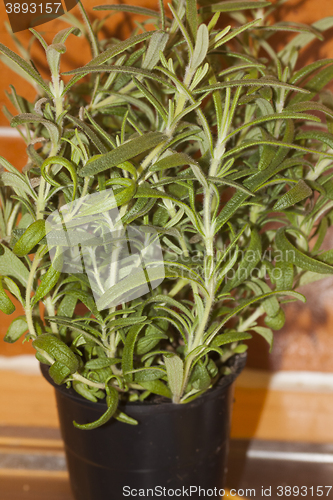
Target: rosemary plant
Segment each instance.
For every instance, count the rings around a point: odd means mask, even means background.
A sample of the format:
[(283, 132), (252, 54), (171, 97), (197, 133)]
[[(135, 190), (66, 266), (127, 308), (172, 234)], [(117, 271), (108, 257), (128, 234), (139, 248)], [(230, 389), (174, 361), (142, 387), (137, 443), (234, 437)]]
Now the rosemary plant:
[[(272, 346), (273, 332), (284, 326), (283, 302), (305, 298), (295, 288), (333, 273), (333, 250), (321, 251), (324, 237), (333, 220), (333, 97), (324, 87), (333, 79), (333, 59), (320, 60), (301, 68), (297, 67), (299, 51), (333, 25), (331, 17), (309, 26), (283, 22), (273, 24), (272, 14), (284, 1), (215, 2), (206, 0), (174, 0), (166, 13), (161, 0), (159, 12), (127, 5), (102, 5), (94, 10), (134, 12), (146, 16), (127, 41), (96, 37), (101, 21), (92, 26), (81, 4), (83, 22), (58, 32), (50, 46), (34, 28), (31, 32), (45, 50), (51, 81), (44, 80), (25, 52), (25, 59), (0, 44), (1, 59), (33, 85), (39, 95), (30, 103), (11, 88), (10, 99), (19, 114), (14, 117), (5, 112), (26, 143), (28, 162), (21, 173), (2, 157), (1, 202), (0, 310), (10, 315), (14, 310), (11, 294), (22, 303), (26, 315), (13, 320), (5, 338), (6, 342), (32, 341), (38, 360), (51, 366), (49, 373), (57, 384), (66, 384), (93, 403), (106, 397), (108, 409), (99, 421), (78, 427), (88, 429), (101, 425), (112, 416), (129, 423), (136, 423), (117, 409), (119, 400), (142, 400), (155, 394), (171, 399), (175, 403), (187, 403), (210, 388), (231, 369), (226, 361), (247, 348), (243, 341), (251, 338), (251, 332), (263, 336)], [(112, 188), (123, 228), (133, 223), (143, 230), (153, 229), (158, 235), (164, 262), (164, 281), (144, 295), (105, 309), (109, 300), (115, 301), (141, 284), (135, 275), (118, 282), (115, 267), (100, 307), (96, 306), (92, 286), (85, 274), (61, 272), (53, 263), (47, 243), (46, 219), (60, 207)], [(90, 41), (93, 59), (87, 64), (61, 75), (60, 62), (68, 36), (86, 36)], [(273, 33), (297, 32), (277, 54), (270, 42)], [(98, 212), (107, 212), (111, 207), (106, 196)], [(40, 302), (45, 313), (40, 317)]]

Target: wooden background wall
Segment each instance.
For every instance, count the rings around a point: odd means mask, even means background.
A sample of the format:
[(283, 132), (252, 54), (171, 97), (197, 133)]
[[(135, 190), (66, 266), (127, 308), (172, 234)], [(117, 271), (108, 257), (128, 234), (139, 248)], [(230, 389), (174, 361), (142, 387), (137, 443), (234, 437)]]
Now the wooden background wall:
[[(250, 343), (248, 366), (270, 369), (333, 371), (333, 277), (322, 282), (309, 285), (304, 291), (308, 299), (308, 304), (292, 304), (286, 309), (287, 319), (285, 327), (275, 334), (275, 347), (272, 354), (268, 354), (268, 350), (264, 341), (259, 337)], [(286, 20), (311, 23), (325, 16), (333, 16), (333, 0), (290, 0), (280, 9), (279, 20)], [(89, 57), (89, 48), (87, 42), (81, 38), (70, 37), (67, 52), (63, 59), (62, 71), (84, 65)], [(8, 102), (4, 92), (13, 83), (19, 94), (33, 98), (34, 92), (27, 83), (21, 80), (0, 62), (0, 108)], [(18, 139), (0, 136), (0, 155), (5, 157), (19, 168), (23, 167), (26, 161), (24, 144)], [(32, 353), (33, 349), (27, 344), (8, 345), (1, 341), (12, 318), (23, 313), (18, 306), (10, 318), (0, 313), (0, 355), (12, 356), (23, 353)], [(333, 57), (333, 29), (325, 33), (325, 43), (314, 42), (309, 49), (303, 54), (301, 63), (326, 58)], [(115, 36), (123, 37), (127, 35), (133, 20), (127, 15), (116, 13), (108, 22), (107, 26), (110, 33)], [(61, 18), (36, 27), (49, 43), (57, 32), (67, 26)], [(4, 24), (8, 21), (3, 2), (0, 2), (0, 42), (16, 50), (12, 40)], [(33, 55), (40, 71), (45, 74), (43, 54), (37, 42), (33, 43)], [(123, 2), (157, 9), (157, 0), (134, 0)], [(83, 0), (84, 5), (90, 13), (93, 6), (105, 3), (100, 0)], [(17, 38), (26, 46), (30, 36), (28, 31), (17, 33)], [(6, 117), (0, 111), (0, 127), (9, 126)], [(328, 235), (327, 244), (333, 246), (333, 236)], [(79, 15), (77, 7), (70, 12)], [(107, 3), (121, 3), (114, 0)], [(279, 37), (276, 43), (281, 43)], [(96, 17), (97, 13), (91, 14)]]

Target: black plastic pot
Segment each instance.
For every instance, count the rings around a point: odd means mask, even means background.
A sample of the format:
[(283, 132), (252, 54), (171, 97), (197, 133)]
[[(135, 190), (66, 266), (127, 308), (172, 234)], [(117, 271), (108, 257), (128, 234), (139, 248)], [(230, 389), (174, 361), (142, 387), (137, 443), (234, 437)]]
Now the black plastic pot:
[(73, 427), (73, 419), (81, 424), (94, 421), (100, 417), (106, 408), (105, 404), (90, 402), (79, 396), (74, 390), (55, 385), (48, 373), (48, 366), (41, 365), (42, 374), (55, 388), (62, 436), (64, 441), (72, 489), (76, 500), (120, 500), (124, 498), (145, 497), (152, 499), (174, 497), (198, 499), (204, 497), (203, 490), (199, 496), (199, 487), (205, 490), (213, 490), (212, 498), (220, 498), (219, 490), (223, 489), (228, 449), (230, 423), (233, 399), (233, 382), (245, 365), (247, 355), (237, 355), (232, 366), (233, 373), (222, 378), (216, 386), (189, 404), (176, 405), (169, 402), (150, 402), (128, 403), (120, 409), (139, 421), (139, 425), (133, 426), (111, 419), (108, 423), (97, 429), (86, 431)]

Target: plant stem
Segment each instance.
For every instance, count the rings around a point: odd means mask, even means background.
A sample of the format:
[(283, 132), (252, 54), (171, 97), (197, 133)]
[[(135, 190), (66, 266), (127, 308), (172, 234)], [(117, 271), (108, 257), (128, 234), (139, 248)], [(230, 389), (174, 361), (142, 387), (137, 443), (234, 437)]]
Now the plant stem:
[(18, 213), (20, 208), (20, 203), (17, 203), (14, 207), (10, 216), (7, 223), (6, 234), (10, 236)]
[[(204, 314), (199, 327), (196, 333), (195, 332), (194, 340), (193, 344), (188, 346), (188, 351), (192, 351), (198, 347), (203, 343), (203, 335), (205, 331), (207, 323), (208, 322), (212, 307), (214, 302), (213, 297), (213, 293), (211, 297), (210, 295), (206, 300)], [(199, 353), (194, 354), (189, 354), (187, 360), (185, 361), (183, 382), (180, 396), (179, 400), (182, 397), (186, 388), (190, 374), (192, 363), (195, 358)]]
[(77, 373), (75, 373), (71, 375), (71, 377), (72, 379), (83, 383), (92, 387), (98, 388), (101, 389), (105, 389), (105, 385), (104, 383), (100, 383), (94, 382), (88, 379)]
[(38, 250), (34, 256), (34, 258), (31, 267), (27, 284), (25, 300), (26, 300), (25, 311), (26, 318), (29, 330), (29, 332), (33, 338), (36, 338), (37, 336), (33, 322), (32, 313), (33, 309), (31, 306), (31, 293), (33, 289), (33, 283), (35, 276), (36, 271), (41, 260), (40, 254)]
[(249, 327), (253, 325), (253, 324), (259, 317), (263, 315), (264, 311), (262, 307), (260, 307), (252, 313), (237, 329), (238, 332), (245, 332)]

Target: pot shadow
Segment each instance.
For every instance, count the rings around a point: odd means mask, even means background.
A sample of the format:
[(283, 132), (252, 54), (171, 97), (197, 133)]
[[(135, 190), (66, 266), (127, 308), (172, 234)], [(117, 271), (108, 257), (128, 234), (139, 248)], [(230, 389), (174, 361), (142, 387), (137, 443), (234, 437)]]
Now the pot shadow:
[[(268, 346), (265, 340), (258, 335), (249, 341), (248, 358), (246, 368), (235, 383), (234, 402), (231, 430), (231, 437), (228, 462), (228, 469), (226, 477), (226, 488), (231, 489), (238, 489), (246, 487), (253, 487), (252, 483), (247, 484), (248, 453), (253, 441), (258, 439), (258, 433), (262, 416), (269, 390), (269, 384), (270, 358)], [(257, 369), (259, 360), (260, 371), (258, 371), (260, 380), (260, 386), (255, 382), (247, 370), (253, 368)], [(258, 477), (253, 477), (253, 483), (261, 482), (260, 471), (258, 471)]]

